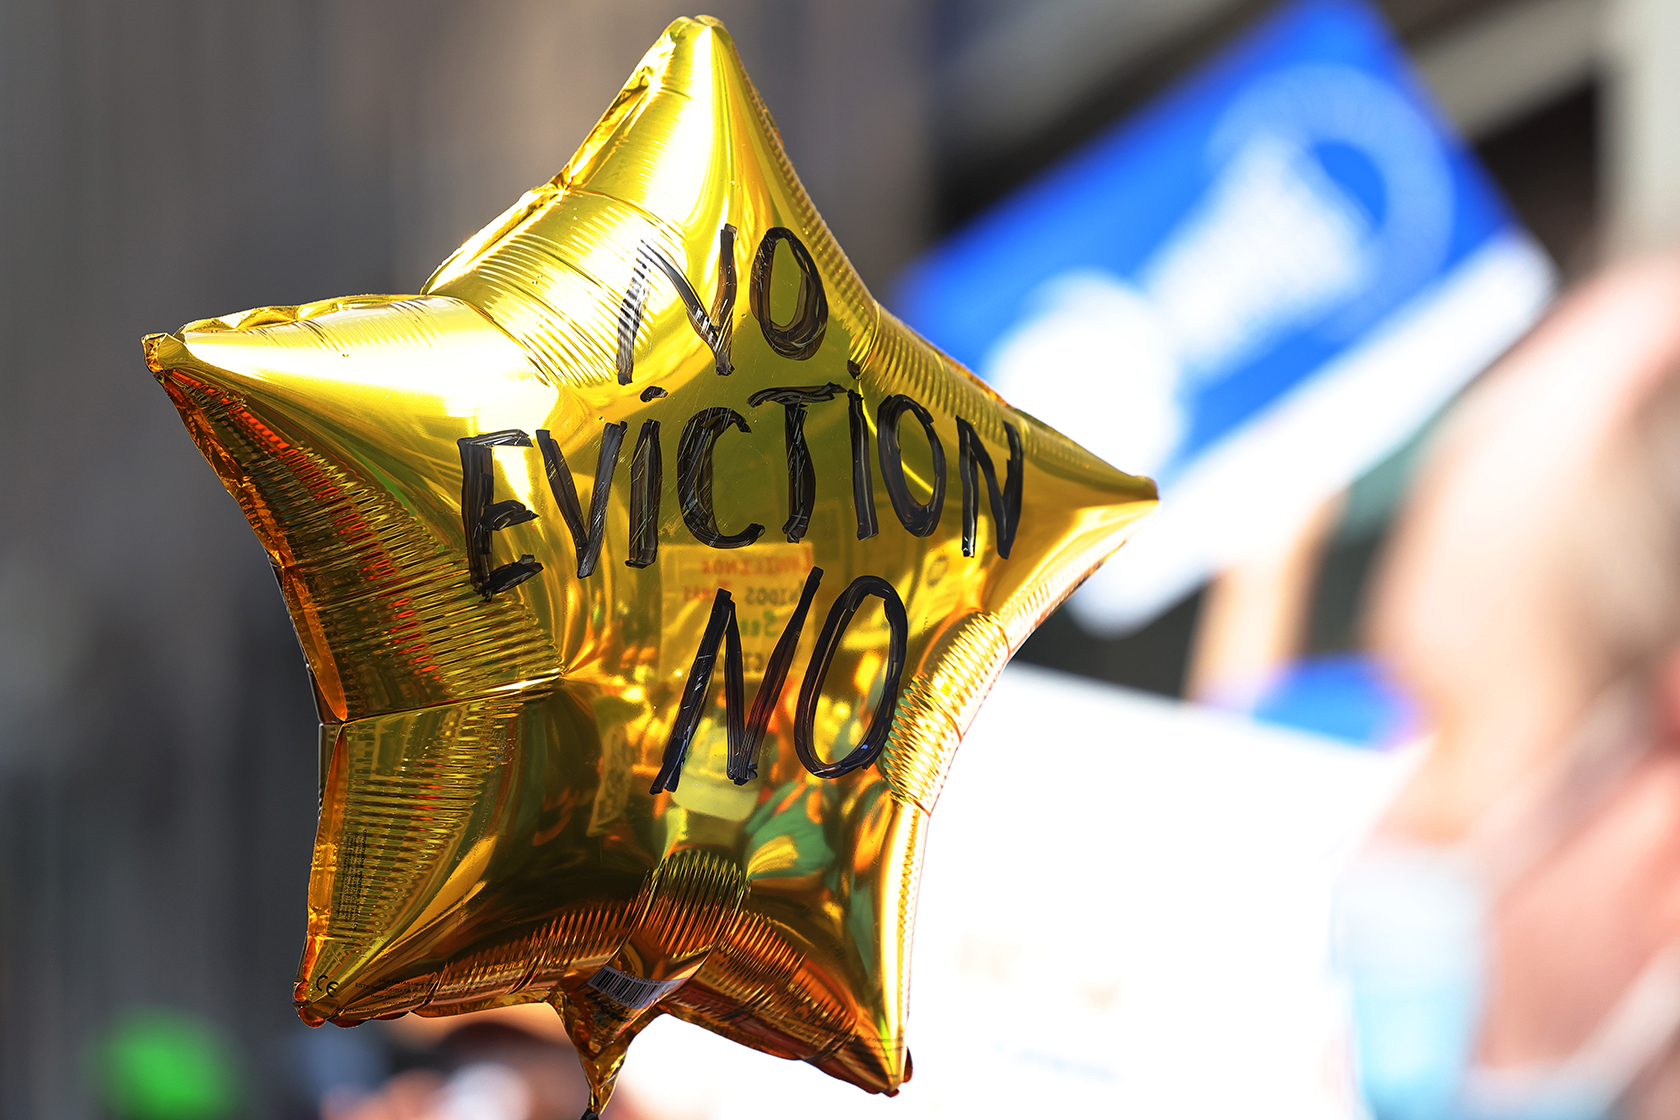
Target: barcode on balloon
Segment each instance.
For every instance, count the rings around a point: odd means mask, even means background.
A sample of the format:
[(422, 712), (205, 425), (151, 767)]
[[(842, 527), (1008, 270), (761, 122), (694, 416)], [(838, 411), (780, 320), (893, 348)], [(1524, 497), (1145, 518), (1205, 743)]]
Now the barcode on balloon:
[(605, 965), (593, 975), (586, 986), (626, 1008), (640, 1010), (651, 1006), (670, 992), (681, 986), (686, 978), (680, 978), (662, 981), (642, 978), (630, 975)]

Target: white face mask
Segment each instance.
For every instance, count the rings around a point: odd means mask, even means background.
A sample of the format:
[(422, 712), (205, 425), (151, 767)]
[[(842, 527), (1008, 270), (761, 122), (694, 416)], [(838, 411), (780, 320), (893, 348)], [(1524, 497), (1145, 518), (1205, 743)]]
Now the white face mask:
[(1547, 854), (1616, 783), (1651, 740), (1631, 714), (1642, 711), (1626, 688), (1601, 701), (1558, 766), (1502, 805), (1467, 842), (1453, 849), (1414, 847), (1377, 850), (1357, 861), (1338, 888), (1336, 906), (1338, 960), (1351, 990), (1360, 1088), (1375, 1120), (1601, 1120), (1612, 1115), (1634, 1081), (1666, 1050), (1680, 1024), (1680, 942), (1655, 954), (1577, 1051), (1563, 1059), (1500, 1069), (1483, 1068), (1475, 1060), (1489, 972), (1489, 914), (1502, 889)]
[(1381, 853), (1360, 862), (1345, 880), (1338, 894), (1338, 953), (1351, 990), (1361, 1090), (1376, 1120), (1598, 1120), (1610, 1116), (1635, 1079), (1665, 1050), (1680, 1021), (1680, 943), (1657, 953), (1576, 1052), (1562, 1060), (1494, 1070), (1474, 1062), (1485, 992), (1488, 897), (1460, 860), (1448, 852), (1421, 849)]
[(1496, 1070), (1472, 1067), (1466, 1083), (1465, 1115), (1472, 1120), (1504, 1120), (1510, 1118), (1557, 1120), (1609, 1116), (1638, 1076), (1665, 1051), (1680, 1019), (1680, 944), (1670, 944), (1651, 959), (1580, 1048), (1563, 1061)]

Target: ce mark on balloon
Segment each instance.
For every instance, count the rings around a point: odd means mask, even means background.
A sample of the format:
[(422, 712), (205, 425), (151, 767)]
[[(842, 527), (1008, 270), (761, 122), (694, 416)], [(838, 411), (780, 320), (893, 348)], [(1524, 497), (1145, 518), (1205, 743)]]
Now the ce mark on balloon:
[[(885, 578), (864, 574), (847, 585), (827, 614), (803, 681), (794, 729), (796, 752), (811, 774), (833, 779), (873, 762), (886, 744), (904, 665), (909, 626), (901, 596)], [(463, 474), (461, 508), (472, 585), (486, 601), (543, 571), (543, 564), (528, 554), (498, 566), (492, 561), (492, 534), (538, 517), (519, 500), (494, 500), (493, 447), (536, 447), (541, 453), (550, 490), (573, 540), (578, 579), (591, 577), (599, 564), (609, 497), (628, 431), (627, 423), (604, 423), (587, 517), (566, 456), (549, 431), (501, 430), (458, 440)], [(653, 793), (675, 790), (690, 741), (700, 721), (720, 643), (724, 648), (729, 777), (741, 784), (755, 777), (758, 749), (783, 687), (823, 570), (811, 569), (795, 610), (767, 664), (750, 712), (746, 711), (740, 637), (731, 594), (719, 587), (675, 718)], [(830, 384), (778, 386), (754, 392), (744, 402), (750, 409), (777, 403), (783, 410), (789, 513), (780, 530), (789, 543), (803, 539), (815, 507), (815, 468), (804, 433), (808, 409), (846, 399), (853, 505), (859, 541), (878, 536), (865, 399), (860, 391)], [(807, 361), (819, 352), (827, 330), (828, 301), (813, 257), (793, 231), (778, 226), (766, 231), (755, 252), (749, 282), (748, 305), (773, 353), (790, 361)], [(880, 598), (890, 632), (883, 690), (873, 720), (860, 742), (838, 761), (822, 762), (812, 738), (815, 709), (829, 665), (850, 620), (870, 596)], [(909, 396), (894, 393), (876, 403), (874, 451), (893, 510), (904, 529), (917, 537), (932, 536), (940, 522), (946, 485), (946, 455), (929, 410)], [(679, 267), (653, 243), (642, 242), (619, 310), (616, 375), (623, 386), (633, 381), (635, 343), (655, 270), (674, 287), (695, 333), (711, 352), (718, 376), (732, 375), (733, 324), (737, 291), (734, 226), (719, 230), (719, 262), (713, 302), (707, 307)], [(719, 440), (730, 431), (751, 432), (746, 416), (728, 406), (710, 406), (688, 417), (677, 445), (677, 488), (684, 523), (697, 542), (722, 550), (749, 547), (766, 532), (757, 522), (729, 534), (718, 527), (713, 500), (714, 456)], [(984, 479), (999, 557), (1008, 558), (1020, 520), (1025, 458), (1019, 431), (1004, 423), (1010, 454), (1003, 484), (972, 423), (956, 417), (964, 556), (976, 555), (980, 478)], [(630, 456), (628, 566), (642, 568), (657, 562), (663, 468), (660, 420), (645, 419)], [(918, 503), (907, 484), (898, 428), (908, 415), (922, 427), (931, 455), (931, 496)], [(799, 272), (799, 292), (788, 322), (775, 323), (769, 301), (777, 250), (784, 242)], [(847, 361), (853, 380), (861, 380), (862, 369)], [(665, 395), (643, 392), (644, 402)]]

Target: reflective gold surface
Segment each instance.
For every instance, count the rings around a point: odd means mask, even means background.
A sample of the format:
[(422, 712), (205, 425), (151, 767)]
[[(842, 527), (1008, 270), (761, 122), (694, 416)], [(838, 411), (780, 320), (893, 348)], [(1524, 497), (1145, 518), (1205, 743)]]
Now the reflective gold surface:
[[(1002, 400), (881, 310), (813, 210), (722, 26), (704, 18), (673, 23), (569, 165), (452, 255), (417, 297), (366, 296), (203, 321), (146, 340), (147, 360), (271, 554), (319, 690), (323, 797), (296, 1005), (312, 1024), (548, 1000), (562, 1013), (603, 1107), (631, 1037), (659, 1013), (677, 1015), (763, 1051), (802, 1059), (871, 1091), (892, 1093), (909, 1072), (903, 1031), (918, 864), (929, 816), (962, 733), (1013, 650), (1155, 503), (1152, 483), (1116, 471)], [(679, 714), (708, 626), (727, 637), (730, 607), (739, 644), (723, 640), (684, 755)], [(731, 648), (740, 650), (735, 764), (726, 703)], [(1021, 743), (1022, 770), (1043, 766), (1058, 728), (1046, 712), (1044, 742)], [(891, 722), (878, 760), (861, 744)]]

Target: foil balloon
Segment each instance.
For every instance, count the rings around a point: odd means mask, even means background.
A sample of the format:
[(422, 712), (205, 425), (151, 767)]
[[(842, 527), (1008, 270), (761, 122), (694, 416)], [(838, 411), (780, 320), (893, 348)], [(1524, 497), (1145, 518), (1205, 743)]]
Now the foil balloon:
[[(1154, 505), (1154, 484), (1115, 470), (1003, 400), (887, 314), (868, 293), (808, 199), (722, 25), (700, 18), (672, 24), (568, 165), (451, 255), (417, 295), (354, 297), (204, 320), (145, 340), (146, 359), (270, 554), (315, 681), (321, 717), (321, 806), (295, 1006), (312, 1025), (546, 1001), (560, 1011), (603, 1108), (633, 1035), (662, 1013), (889, 1094), (906, 1078), (907, 967), (920, 855), (942, 779), (978, 706), (1013, 651)], [(1055, 749), (1050, 712), (1044, 741), (1020, 744), (1023, 771)], [(998, 805), (1000, 825), (1024, 809)]]

